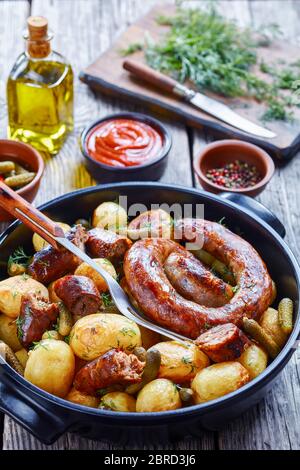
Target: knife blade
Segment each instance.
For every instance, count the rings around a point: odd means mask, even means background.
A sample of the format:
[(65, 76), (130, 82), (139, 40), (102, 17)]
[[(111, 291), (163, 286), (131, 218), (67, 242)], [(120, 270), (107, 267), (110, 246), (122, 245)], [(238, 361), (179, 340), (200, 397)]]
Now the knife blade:
[(228, 106), (219, 101), (209, 97), (201, 93), (195, 91), (179, 83), (173, 79), (145, 65), (132, 60), (125, 60), (123, 63), (123, 68), (138, 77), (160, 88), (184, 99), (194, 106), (212, 116), (228, 124), (249, 134), (255, 135), (259, 137), (271, 139), (277, 136), (275, 133), (244, 118), (234, 111)]

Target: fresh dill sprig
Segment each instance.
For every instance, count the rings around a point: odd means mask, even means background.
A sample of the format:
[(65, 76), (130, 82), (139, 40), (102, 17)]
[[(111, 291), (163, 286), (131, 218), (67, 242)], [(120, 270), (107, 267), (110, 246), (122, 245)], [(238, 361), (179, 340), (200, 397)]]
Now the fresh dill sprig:
[[(157, 18), (157, 23), (171, 27), (165, 36), (157, 44), (150, 39), (146, 40), (144, 48), (146, 60), (151, 67), (171, 76), (181, 82), (190, 81), (201, 91), (208, 90), (227, 97), (251, 97), (263, 103), (266, 109), (262, 117), (262, 121), (273, 120), (293, 120), (293, 101), (281, 91), (292, 90), (294, 82), (300, 78), (300, 72), (289, 67), (280, 71), (264, 63), (259, 64), (256, 48), (260, 45), (256, 32), (239, 29), (235, 22), (223, 18), (212, 6), (209, 11), (203, 11), (199, 9), (178, 9), (175, 15), (171, 17), (161, 16)], [(268, 80), (257, 76), (252, 69), (254, 65), (258, 65), (263, 73), (268, 74)], [(279, 34), (276, 26), (272, 25), (272, 39)], [(261, 36), (266, 33), (261, 31)], [(294, 67), (299, 67), (297, 62)]]
[(124, 57), (132, 54), (143, 49), (143, 44), (139, 43), (133, 43), (128, 46), (128, 47), (121, 49), (120, 50), (120, 55)]
[(14, 251), (10, 256), (8, 260), (8, 268), (12, 266), (13, 264), (17, 264), (27, 267), (31, 258), (31, 255), (27, 255), (25, 252), (23, 247), (21, 246), (20, 246), (14, 250)]

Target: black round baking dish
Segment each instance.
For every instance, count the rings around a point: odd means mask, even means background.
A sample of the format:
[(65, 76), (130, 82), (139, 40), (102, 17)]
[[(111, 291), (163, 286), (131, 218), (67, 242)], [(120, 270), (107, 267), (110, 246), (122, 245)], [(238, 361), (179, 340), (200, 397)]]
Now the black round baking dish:
[[(277, 285), (279, 298), (290, 297), (295, 303), (295, 327), (288, 341), (278, 356), (261, 375), (235, 392), (216, 400), (203, 404), (162, 413), (122, 413), (89, 408), (74, 404), (44, 392), (28, 382), (6, 364), (0, 364), (0, 409), (9, 415), (44, 443), (51, 443), (68, 430), (93, 439), (107, 439), (121, 444), (132, 443), (139, 445), (176, 439), (189, 435), (196, 435), (200, 429), (218, 429), (231, 419), (236, 417), (260, 401), (291, 357), (295, 349), (300, 330), (299, 299), (300, 275), (299, 267), (292, 253), (283, 240), (284, 228), (275, 216), (254, 200), (244, 196), (227, 193), (224, 198), (197, 190), (152, 183), (123, 183), (85, 189), (60, 197), (40, 207), (55, 220), (63, 220), (70, 223), (82, 216), (87, 217), (98, 204), (104, 201), (114, 200), (121, 195), (128, 197), (128, 204), (142, 203), (150, 208), (150, 204), (173, 203), (188, 204), (204, 204), (204, 218), (218, 220), (225, 216), (227, 226), (235, 232), (242, 233), (244, 238), (254, 245), (265, 261), (272, 277)], [(7, 260), (11, 251), (21, 244), (30, 249), (32, 235), (28, 229), (20, 224), (14, 222), (0, 238), (0, 266)]]
[[(140, 113), (127, 112), (110, 115), (95, 121), (86, 127), (81, 134), (80, 143), (81, 150), (88, 170), (95, 179), (99, 182), (104, 183), (128, 181), (155, 181), (161, 178), (166, 168), (169, 153), (172, 143), (170, 134), (166, 127), (161, 122), (154, 118)], [(138, 121), (147, 124), (156, 130), (162, 137), (163, 144), (161, 149), (156, 157), (140, 165), (128, 167), (117, 167), (106, 165), (92, 158), (89, 153), (86, 145), (88, 137), (95, 127), (101, 123), (117, 119), (128, 119)]]

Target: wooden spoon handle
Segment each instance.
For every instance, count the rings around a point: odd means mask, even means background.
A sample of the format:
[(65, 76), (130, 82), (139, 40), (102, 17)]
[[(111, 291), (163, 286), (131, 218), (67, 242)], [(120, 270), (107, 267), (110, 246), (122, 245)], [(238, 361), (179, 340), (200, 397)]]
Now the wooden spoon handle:
[(175, 80), (149, 67), (148, 66), (132, 60), (125, 60), (123, 63), (123, 68), (133, 74), (139, 78), (160, 88), (161, 89), (172, 93), (178, 84)]
[(53, 237), (64, 237), (64, 233), (61, 227), (57, 225), (49, 218), (34, 207), (0, 180), (0, 206), (6, 211), (21, 221), (32, 230), (41, 236), (56, 249), (60, 248)]

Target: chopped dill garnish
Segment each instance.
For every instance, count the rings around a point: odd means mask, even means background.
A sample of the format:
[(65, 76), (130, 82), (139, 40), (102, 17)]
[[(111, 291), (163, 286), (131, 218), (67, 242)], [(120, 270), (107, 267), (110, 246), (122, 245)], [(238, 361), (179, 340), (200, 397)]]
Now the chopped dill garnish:
[(113, 305), (114, 303), (110, 294), (108, 293), (102, 293), (101, 296), (103, 304), (105, 307), (109, 307)]
[(124, 327), (119, 331), (125, 336), (129, 336), (132, 337), (136, 335), (136, 331), (132, 329)]
[(70, 343), (71, 335), (70, 334), (64, 337), (64, 343), (65, 341), (68, 345)]
[(49, 350), (48, 349), (44, 343), (43, 344), (43, 340), (39, 340), (41, 341), (36, 341), (32, 342), (30, 348), (28, 349), (33, 350), (34, 350), (40, 347), (44, 348), (45, 350)]
[(19, 316), (16, 320), (17, 331), (17, 335), (18, 339), (22, 339), (23, 335), (23, 327), (25, 319)]
[(31, 258), (31, 255), (27, 255), (25, 252), (23, 247), (21, 246), (19, 246), (10, 256), (8, 262), (8, 268), (9, 268), (15, 263), (25, 267), (27, 267)]
[(106, 401), (101, 400), (99, 407), (100, 409), (104, 409), (113, 411), (117, 411), (118, 409), (117, 405), (111, 399)]
[(139, 43), (132, 43), (127, 47), (123, 49), (120, 50), (120, 53), (122, 57), (127, 56), (132, 54), (143, 49), (143, 44)]

